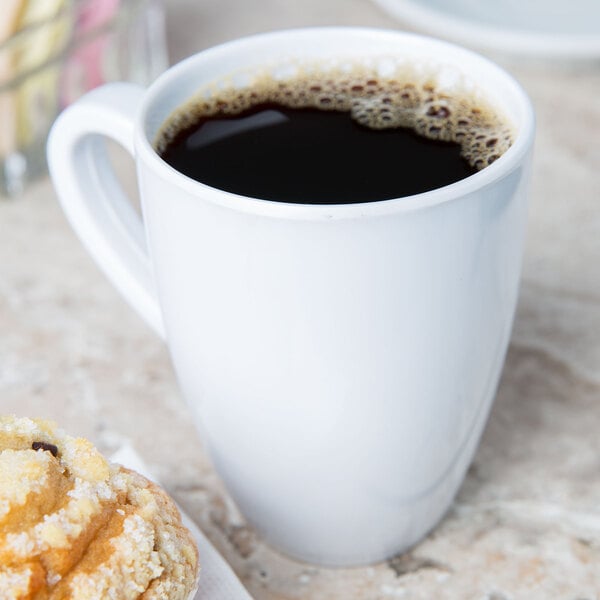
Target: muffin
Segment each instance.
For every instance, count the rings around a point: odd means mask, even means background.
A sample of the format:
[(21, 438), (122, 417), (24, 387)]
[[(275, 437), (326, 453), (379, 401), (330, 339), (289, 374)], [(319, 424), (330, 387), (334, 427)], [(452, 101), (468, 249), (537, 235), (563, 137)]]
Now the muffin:
[(157, 486), (137, 473), (110, 463), (86, 439), (69, 437), (53, 423), (26, 418), (0, 417), (0, 597), (4, 600), (90, 600), (101, 599), (186, 600), (195, 588), (198, 571), (198, 553), (191, 534), (182, 524), (180, 514), (170, 497)]

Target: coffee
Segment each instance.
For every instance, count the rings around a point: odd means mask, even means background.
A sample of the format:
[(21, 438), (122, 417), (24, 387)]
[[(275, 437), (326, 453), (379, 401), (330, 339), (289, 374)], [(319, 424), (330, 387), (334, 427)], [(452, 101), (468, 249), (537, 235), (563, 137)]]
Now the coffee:
[(242, 88), (230, 86), (202, 93), (179, 110), (167, 120), (157, 138), (156, 149), (165, 161), (185, 175), (213, 187), (246, 196), (292, 203), (327, 204), (368, 202), (402, 197), (432, 190), (461, 180), (495, 161), (511, 145), (511, 130), (484, 99), (471, 92), (442, 90), (433, 75), (424, 76), (405, 70), (383, 77), (376, 71), (356, 67), (351, 71), (305, 71), (286, 80), (263, 74), (250, 85)]

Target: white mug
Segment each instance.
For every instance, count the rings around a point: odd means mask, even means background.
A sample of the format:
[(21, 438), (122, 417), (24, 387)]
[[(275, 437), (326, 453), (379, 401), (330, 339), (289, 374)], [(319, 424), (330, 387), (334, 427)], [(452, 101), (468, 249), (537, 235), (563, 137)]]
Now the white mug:
[[(214, 464), (241, 511), (269, 543), (294, 557), (327, 565), (351, 565), (377, 561), (403, 551), (421, 539), (443, 516), (463, 479), (490, 410), (508, 343), (517, 298), (535, 117), (527, 96), (511, 76), (489, 61), (458, 46), (411, 34), (360, 28), (316, 28), (269, 33), (235, 41), (201, 52), (166, 71), (147, 91), (130, 84), (111, 84), (94, 91), (61, 114), (52, 131), (47, 152), (51, 174), (66, 215), (80, 238), (114, 285), (168, 344), (178, 379)], [(294, 204), (249, 198), (215, 189), (184, 176), (163, 161), (152, 146), (162, 122), (202, 86), (231, 73), (289, 60), (364, 59), (396, 55), (458, 70), (495, 102), (517, 130), (514, 144), (496, 163), (463, 180), (422, 194), (372, 203), (327, 205)], [(143, 224), (123, 193), (107, 160), (104, 136), (120, 142), (135, 157), (143, 212)]]

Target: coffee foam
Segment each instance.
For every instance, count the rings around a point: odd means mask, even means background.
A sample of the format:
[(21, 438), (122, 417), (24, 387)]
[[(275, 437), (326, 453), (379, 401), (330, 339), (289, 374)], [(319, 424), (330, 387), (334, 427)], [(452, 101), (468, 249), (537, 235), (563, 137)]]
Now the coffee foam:
[(196, 95), (173, 113), (165, 122), (159, 131), (154, 145), (157, 152), (161, 155), (178, 133), (207, 118), (222, 116), (234, 116), (260, 104), (276, 104), (291, 108), (312, 108), (350, 113), (352, 119), (364, 126), (374, 129), (406, 127), (427, 138), (458, 143), (462, 147), (461, 155), (475, 168), (479, 170), (493, 163), (512, 145), (514, 134), (509, 122), (474, 86), (457, 83), (450, 87), (443, 83), (441, 74), (404, 65), (399, 66), (383, 75), (380, 69), (364, 65), (355, 65), (324, 70), (321, 66), (305, 66), (286, 77), (266, 71), (254, 74), (242, 86), (234, 84), (232, 80), (216, 82), (199, 90)]

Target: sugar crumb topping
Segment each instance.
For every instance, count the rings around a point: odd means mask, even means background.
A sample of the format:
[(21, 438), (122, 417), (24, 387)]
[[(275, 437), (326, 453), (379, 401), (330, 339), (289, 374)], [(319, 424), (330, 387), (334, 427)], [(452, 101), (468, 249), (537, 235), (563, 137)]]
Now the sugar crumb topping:
[(162, 490), (139, 475), (108, 463), (87, 440), (68, 436), (51, 423), (13, 417), (0, 417), (0, 598), (36, 599), (41, 591), (47, 600), (69, 597), (75, 600), (109, 598), (116, 600), (138, 599), (143, 593), (145, 600), (186, 598), (193, 586), (197, 576), (198, 558), (191, 535), (182, 525), (176, 507)]

